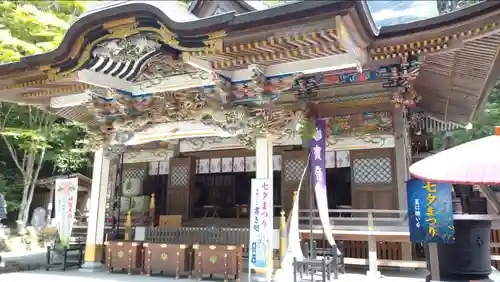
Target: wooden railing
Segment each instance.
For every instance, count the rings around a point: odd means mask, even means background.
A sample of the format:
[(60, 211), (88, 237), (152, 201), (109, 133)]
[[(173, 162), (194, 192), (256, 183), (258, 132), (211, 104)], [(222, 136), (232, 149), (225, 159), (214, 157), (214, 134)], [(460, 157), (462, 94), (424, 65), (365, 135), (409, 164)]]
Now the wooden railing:
[[(369, 265), (369, 273), (378, 273), (378, 266), (408, 267), (411, 268), (426, 268), (425, 261), (415, 261), (411, 255), (411, 245), (409, 245), (409, 233), (407, 217), (407, 211), (397, 210), (377, 210), (333, 209), (328, 211), (332, 233), (337, 241), (341, 241), (344, 255), (344, 263), (349, 265)], [(310, 233), (316, 234), (313, 239), (323, 241), (322, 244), (326, 244), (323, 230), (318, 210), (311, 210), (305, 209), (299, 211), (299, 225), (302, 238), (308, 239)], [(409, 257), (405, 261), (403, 254), (403, 244), (408, 246)]]
[[(394, 235), (409, 236), (407, 217), (407, 211), (397, 210), (354, 209), (330, 209), (328, 212), (332, 229), (332, 233), (370, 235), (368, 234), (383, 235)], [(322, 226), (318, 210), (312, 210), (304, 209), (299, 211), (299, 225), (301, 230), (307, 231), (311, 224), (313, 228), (313, 234), (315, 230), (322, 232)]]
[[(415, 255), (417, 245), (410, 243), (407, 216), (407, 212), (398, 210), (367, 210), (337, 209), (329, 211), (330, 222), (335, 240), (342, 241), (342, 249), (345, 259), (345, 264), (356, 265), (367, 265), (374, 269), (379, 266), (422, 268), (426, 267), (423, 255)], [(175, 228), (143, 227), (145, 231), (145, 237), (140, 241), (163, 242), (180, 242), (191, 243), (196, 242), (226, 244), (243, 244), (247, 249), (249, 229), (244, 227), (240, 228), (187, 227)], [(319, 245), (326, 244), (324, 234), (317, 210), (312, 210), (312, 219), (309, 210), (299, 210), (299, 228), (303, 239), (308, 240), (310, 231), (309, 224), (311, 219), (313, 227), (313, 236)], [(490, 241), (492, 265), (500, 269), (500, 216), (493, 216), (492, 227)], [(403, 248), (404, 244), (412, 246), (414, 257), (403, 256)], [(277, 227), (275, 228), (274, 249), (279, 250), (279, 239)], [(109, 226), (105, 227), (109, 232)]]

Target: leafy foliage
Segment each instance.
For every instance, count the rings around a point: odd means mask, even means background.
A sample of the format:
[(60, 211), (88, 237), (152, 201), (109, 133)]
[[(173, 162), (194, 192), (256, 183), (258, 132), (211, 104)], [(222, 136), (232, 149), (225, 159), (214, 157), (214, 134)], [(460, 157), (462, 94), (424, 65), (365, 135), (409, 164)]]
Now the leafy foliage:
[(313, 138), (316, 133), (316, 123), (314, 119), (306, 118), (301, 121), (299, 125), (299, 133), (301, 137), (301, 138), (306, 144)]
[(498, 80), (490, 93), (487, 103), (483, 112), (472, 123), (472, 129), (464, 129), (456, 130), (453, 134), (453, 145), (458, 145), (470, 141), (488, 136), (494, 135), (495, 126), (500, 126), (500, 80)]
[(51, 149), (47, 154), (47, 160), (51, 161), (54, 165), (54, 170), (59, 174), (68, 174), (77, 171), (82, 168), (90, 167), (91, 165), (90, 161), (92, 157), (86, 145), (85, 139), (87, 134), (87, 128), (82, 123), (60, 120), (54, 124), (51, 132), (51, 136), (49, 142)]
[(485, 0), (436, 0), (437, 7), (439, 14), (443, 14), (447, 13), (467, 7), (483, 1)]
[[(19, 210), (19, 219), (26, 222), (30, 203), (33, 196), (34, 187), (38, 176), (48, 176), (51, 172), (64, 173), (69, 173), (89, 164), (89, 155), (80, 142), (85, 138), (85, 127), (80, 124), (65, 121), (39, 108), (31, 106), (21, 106), (2, 102), (0, 109), (1, 142), (0, 149), (0, 168), (5, 165), (5, 169), (0, 174), (0, 192), (5, 192), (10, 212)], [(25, 56), (33, 55), (53, 50), (60, 44), (66, 31), (75, 20), (84, 12), (85, 8), (91, 1), (57, 0), (35, 1), (30, 0), (26, 1), (12, 0), (14, 1), (0, 1), (0, 64), (18, 61)]]
[[(451, 139), (452, 145), (457, 145), (480, 138), (493, 135), (494, 133), (495, 126), (500, 125), (500, 80), (498, 80), (488, 96), (488, 100), (483, 112), (479, 113), (475, 120), (471, 123), (472, 128), (456, 130), (454, 131)], [(436, 0), (438, 11), (441, 14), (452, 12), (478, 3), (485, 0)], [(434, 137), (434, 148), (442, 148), (443, 135)]]
[(62, 40), (65, 32), (71, 24), (84, 10), (86, 3), (82, 1), (52, 0), (50, 1), (0, 1), (0, 63), (6, 63), (20, 60), (24, 56), (32, 55), (53, 50), (57, 47)]

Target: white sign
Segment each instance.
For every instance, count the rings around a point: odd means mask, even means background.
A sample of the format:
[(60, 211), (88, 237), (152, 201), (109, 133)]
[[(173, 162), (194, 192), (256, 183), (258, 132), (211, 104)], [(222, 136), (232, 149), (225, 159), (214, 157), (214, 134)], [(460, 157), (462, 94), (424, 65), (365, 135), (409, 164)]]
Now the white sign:
[(252, 179), (251, 186), (251, 191), (250, 230), (249, 240), (250, 244), (249, 272), (250, 274), (252, 269), (259, 273), (265, 273), (269, 278), (272, 273), (273, 265), (273, 246), (272, 242), (273, 234), (273, 191), (272, 182), (268, 179)]
[(60, 238), (61, 244), (64, 246), (68, 246), (71, 235), (73, 224), (77, 201), (78, 189), (78, 178), (67, 178), (65, 179), (57, 179), (55, 185), (55, 197), (56, 219), (58, 231)]
[(395, 148), (395, 139), (393, 135), (387, 134), (380, 134), (378, 135), (369, 135), (358, 137), (341, 137), (335, 138), (334, 144), (327, 140), (327, 144), (326, 151), (352, 150), (368, 149), (385, 148)]

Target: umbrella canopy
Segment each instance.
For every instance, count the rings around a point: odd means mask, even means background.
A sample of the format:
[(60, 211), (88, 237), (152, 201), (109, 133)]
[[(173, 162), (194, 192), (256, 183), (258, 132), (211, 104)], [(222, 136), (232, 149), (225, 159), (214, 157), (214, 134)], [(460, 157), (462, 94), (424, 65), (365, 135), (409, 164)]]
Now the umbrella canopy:
[(411, 165), (409, 169), (412, 176), (416, 178), (428, 181), (443, 183), (458, 184), (467, 184), (471, 185), (478, 184), (484, 184), (495, 185), (500, 184), (500, 127), (495, 127), (495, 136), (490, 136), (463, 144), (449, 149), (428, 157)]

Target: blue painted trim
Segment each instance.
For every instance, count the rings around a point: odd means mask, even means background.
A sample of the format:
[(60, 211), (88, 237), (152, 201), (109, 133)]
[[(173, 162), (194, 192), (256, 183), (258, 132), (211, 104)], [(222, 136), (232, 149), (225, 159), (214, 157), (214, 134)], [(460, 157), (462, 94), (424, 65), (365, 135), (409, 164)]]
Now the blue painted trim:
[(154, 94), (152, 93), (145, 93), (135, 94), (131, 92), (119, 89), (116, 89), (117, 92), (123, 95), (134, 97), (151, 96)]
[[(245, 80), (232, 81), (230, 78), (225, 76), (218, 73), (216, 74), (231, 83), (231, 85), (236, 85), (243, 84), (247, 83), (251, 81), (251, 79)], [(294, 75), (300, 73), (300, 72), (296, 73), (290, 73), (272, 76), (266, 77), (266, 80), (270, 80), (278, 78), (279, 79), (281, 79), (289, 77)]]

